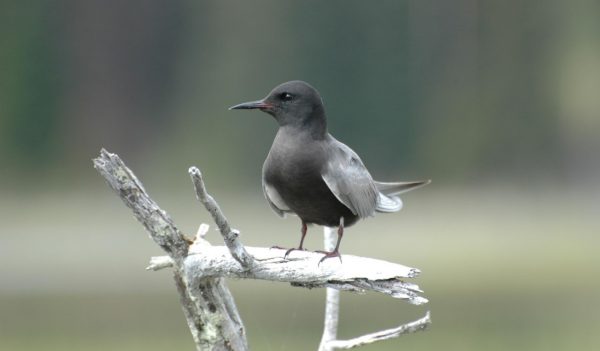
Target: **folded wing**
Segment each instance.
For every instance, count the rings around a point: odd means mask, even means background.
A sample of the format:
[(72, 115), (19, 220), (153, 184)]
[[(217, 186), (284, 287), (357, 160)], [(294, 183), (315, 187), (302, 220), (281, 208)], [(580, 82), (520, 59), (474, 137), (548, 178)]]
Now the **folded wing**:
[(322, 178), (338, 200), (351, 210), (351, 212), (361, 218), (365, 218), (374, 215), (377, 206), (378, 192), (375, 184), (370, 174), (356, 153), (345, 145), (332, 138), (332, 142), (334, 147), (330, 148), (332, 154), (322, 172)]

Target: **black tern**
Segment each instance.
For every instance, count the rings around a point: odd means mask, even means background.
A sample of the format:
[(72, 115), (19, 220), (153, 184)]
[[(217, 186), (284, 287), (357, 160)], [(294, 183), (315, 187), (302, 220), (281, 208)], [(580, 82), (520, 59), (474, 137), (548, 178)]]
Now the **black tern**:
[(375, 182), (359, 157), (351, 148), (337, 140), (328, 133), (326, 115), (321, 97), (317, 90), (304, 81), (290, 81), (277, 86), (262, 100), (247, 102), (230, 107), (230, 109), (258, 109), (273, 116), (280, 126), (262, 169), (262, 185), (264, 194), (271, 208), (282, 217), (287, 213), (296, 214), (302, 221), (300, 246), (286, 251), (285, 258), (292, 250), (304, 250), (303, 243), (307, 230), (307, 223), (331, 227), (338, 227), (338, 239), (334, 250), (326, 253), (319, 263), (327, 258), (340, 257), (339, 248), (345, 227), (349, 227), (361, 219), (372, 216), (377, 212), (397, 212), (404, 206), (398, 195), (428, 184), (430, 180), (405, 182)]

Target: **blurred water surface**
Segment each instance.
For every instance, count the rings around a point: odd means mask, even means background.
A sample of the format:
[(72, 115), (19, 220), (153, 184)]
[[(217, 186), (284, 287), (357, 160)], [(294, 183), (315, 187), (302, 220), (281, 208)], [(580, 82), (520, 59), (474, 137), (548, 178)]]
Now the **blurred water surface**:
[[(415, 280), (424, 290), (431, 302), (421, 308), (375, 294), (359, 295), (343, 293), (340, 335), (346, 337), (389, 327), (418, 317), (428, 310), (432, 311), (434, 323), (430, 331), (365, 348), (376, 350), (392, 350), (401, 347), (424, 349), (510, 349), (547, 350), (593, 349), (600, 340), (595, 332), (600, 326), (599, 307), (595, 300), (600, 292), (600, 259), (597, 254), (600, 226), (593, 208), (598, 203), (564, 201), (570, 197), (585, 199), (585, 195), (547, 192), (536, 194), (513, 193), (504, 189), (436, 191), (435, 184), (405, 197), (406, 207), (401, 213), (375, 217), (349, 228), (342, 244), (343, 252), (382, 258), (420, 268), (423, 274)], [(49, 349), (90, 349), (157, 350), (167, 348), (192, 348), (192, 343), (168, 272), (147, 272), (143, 270), (150, 256), (161, 253), (120, 201), (106, 189), (89, 194), (44, 194), (27, 199), (27, 213), (15, 206), (1, 208), (7, 216), (3, 221), (0, 247), (2, 285), (0, 289), (0, 338), (3, 348), (12, 350)], [(324, 291), (294, 288), (284, 284), (236, 280), (229, 282), (247, 327), (250, 344), (258, 350), (294, 350), (315, 349), (320, 336)], [(247, 245), (294, 245), (298, 238), (298, 219), (293, 217), (283, 220), (272, 214), (262, 198), (256, 195), (220, 194), (217, 187), (213, 192)], [(211, 223), (189, 189), (180, 193), (154, 194), (158, 202), (169, 211), (183, 230), (191, 234), (199, 222)], [(310, 227), (307, 243), (312, 250), (320, 247), (323, 236), (319, 227)], [(208, 238), (215, 244), (220, 242), (218, 233), (211, 231)], [(58, 196), (62, 199), (59, 206), (50, 206)], [(13, 206), (24, 199), (11, 200)]]

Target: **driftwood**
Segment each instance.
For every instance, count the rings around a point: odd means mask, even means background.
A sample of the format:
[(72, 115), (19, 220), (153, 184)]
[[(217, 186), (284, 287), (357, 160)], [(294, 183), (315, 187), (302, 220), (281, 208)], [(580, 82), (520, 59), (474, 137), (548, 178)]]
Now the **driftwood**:
[[(376, 291), (419, 306), (428, 300), (418, 294), (422, 292), (417, 285), (401, 279), (415, 277), (420, 273), (418, 269), (374, 259), (343, 254), (343, 265), (337, 260), (325, 260), (322, 264), (318, 264), (322, 254), (304, 251), (293, 251), (288, 258), (283, 259), (283, 250), (243, 246), (239, 238), (239, 231), (232, 229), (215, 200), (207, 193), (200, 171), (195, 167), (190, 168), (189, 173), (195, 188), (197, 197), (211, 214), (224, 239), (225, 246), (213, 246), (203, 238), (208, 229), (208, 224), (201, 225), (194, 241), (184, 237), (167, 214), (148, 195), (140, 182), (117, 155), (102, 150), (100, 156), (94, 160), (94, 166), (144, 226), (154, 241), (166, 252), (167, 256), (153, 257), (147, 269), (156, 270), (171, 267), (186, 319), (198, 350), (248, 350), (244, 326), (224, 279), (229, 277), (287, 282), (293, 286), (311, 288), (326, 287), (327, 291), (325, 326), (319, 350), (346, 349), (425, 329), (431, 322), (428, 314), (419, 320), (391, 329), (348, 340), (336, 340), (338, 319), (339, 291), (344, 290), (355, 292)], [(326, 235), (326, 243), (331, 241), (332, 235)]]

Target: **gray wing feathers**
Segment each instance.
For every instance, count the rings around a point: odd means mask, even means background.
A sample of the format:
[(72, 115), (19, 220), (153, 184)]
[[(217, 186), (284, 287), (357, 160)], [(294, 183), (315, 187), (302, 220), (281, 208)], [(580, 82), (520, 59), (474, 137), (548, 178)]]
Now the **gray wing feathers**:
[(378, 196), (378, 192), (374, 182), (369, 173), (358, 156), (349, 148), (343, 144), (336, 141), (336, 145), (332, 148), (333, 154), (322, 173), (322, 178), (335, 196), (341, 202), (355, 214), (362, 218), (368, 217), (374, 215), (377, 203)]

